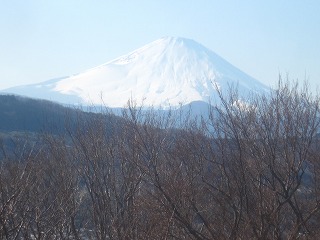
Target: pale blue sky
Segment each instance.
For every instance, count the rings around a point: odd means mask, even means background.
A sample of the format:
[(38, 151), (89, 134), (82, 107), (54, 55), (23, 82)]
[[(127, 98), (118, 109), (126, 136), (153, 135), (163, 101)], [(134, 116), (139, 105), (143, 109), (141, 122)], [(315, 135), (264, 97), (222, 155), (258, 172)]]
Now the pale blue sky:
[(0, 89), (17, 85), (39, 82), (58, 77), (74, 74), (106, 62), (164, 36), (178, 36), (194, 39), (212, 50), (248, 74), (270, 86), (277, 82), (279, 73), (284, 75), (289, 74), (290, 79), (309, 80), (311, 87), (315, 88), (320, 82), (320, 1), (316, 0), (223, 0), (116, 0), (17, 0), (0, 0)]

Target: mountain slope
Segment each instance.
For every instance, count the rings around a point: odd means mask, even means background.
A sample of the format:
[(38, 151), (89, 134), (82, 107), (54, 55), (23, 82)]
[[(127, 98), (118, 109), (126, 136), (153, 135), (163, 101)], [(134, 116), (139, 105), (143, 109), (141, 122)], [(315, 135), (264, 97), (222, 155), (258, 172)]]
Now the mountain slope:
[(72, 125), (80, 121), (94, 121), (103, 117), (110, 126), (109, 129), (114, 129), (113, 122), (118, 126), (122, 124), (119, 124), (124, 121), (121, 117), (114, 116), (109, 114), (96, 113), (83, 111), (87, 109), (69, 108), (59, 104), (44, 100), (40, 100), (10, 95), (0, 95), (0, 133), (17, 132), (25, 133), (24, 132), (42, 133), (47, 132), (55, 134), (66, 133), (66, 127), (72, 129)]
[(70, 119), (75, 118), (75, 115), (81, 112), (76, 109), (71, 109), (61, 106), (61, 105), (44, 100), (38, 100), (10, 95), (0, 95), (0, 132), (9, 132), (13, 131), (22, 132), (39, 132), (47, 130), (54, 132), (64, 131), (63, 127), (68, 116)]
[(126, 55), (82, 73), (68, 77), (48, 81), (38, 84), (20, 86), (4, 90), (4, 92), (24, 95), (36, 98), (42, 98), (68, 104), (104, 104), (109, 107), (124, 107), (130, 99), (136, 101), (138, 105), (151, 106), (166, 108), (170, 106), (174, 107), (196, 101), (203, 101), (208, 103), (215, 100), (217, 95), (216, 88), (224, 91), (230, 86), (237, 86), (241, 95), (246, 96), (249, 91), (263, 92), (268, 89), (262, 84), (233, 66), (213, 52), (193, 40), (181, 38), (166, 37), (153, 42)]

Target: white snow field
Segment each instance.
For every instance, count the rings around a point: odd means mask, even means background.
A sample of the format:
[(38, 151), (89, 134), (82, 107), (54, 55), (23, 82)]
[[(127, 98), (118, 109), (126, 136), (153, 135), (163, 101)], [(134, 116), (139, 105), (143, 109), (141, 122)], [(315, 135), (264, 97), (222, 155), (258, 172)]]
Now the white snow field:
[(175, 107), (197, 101), (209, 103), (216, 100), (217, 94), (216, 88), (226, 92), (230, 86), (237, 87), (241, 96), (247, 96), (249, 92), (264, 92), (269, 91), (267, 87), (238, 69), (210, 50), (190, 39), (171, 37), (165, 37), (144, 46), (128, 54), (79, 74), (51, 80), (38, 84), (24, 85), (3, 90), (3, 92), (50, 100), (65, 104), (98, 105), (102, 104), (110, 108), (125, 107), (130, 99), (140, 105), (165, 109), (171, 107)]

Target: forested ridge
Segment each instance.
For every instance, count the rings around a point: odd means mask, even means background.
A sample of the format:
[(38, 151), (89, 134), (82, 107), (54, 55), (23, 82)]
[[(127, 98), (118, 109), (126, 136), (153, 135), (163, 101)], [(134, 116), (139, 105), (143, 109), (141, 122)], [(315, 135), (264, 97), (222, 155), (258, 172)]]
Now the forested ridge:
[[(179, 115), (178, 111), (162, 113), (146, 111), (132, 104), (118, 118), (102, 107), (100, 114), (84, 113), (78, 110), (65, 110), (54, 114), (60, 120), (28, 129), (2, 129), (0, 177), (0, 239), (320, 239), (320, 179), (319, 96), (310, 94), (308, 88), (300, 88), (294, 84), (280, 82), (278, 89), (265, 96), (252, 95), (246, 102), (238, 98), (236, 91), (230, 91), (228, 96), (220, 95), (221, 104), (209, 108), (209, 118)], [(11, 104), (12, 109), (7, 111), (7, 115), (13, 114), (14, 109)], [(53, 104), (48, 109), (58, 109)], [(9, 131), (19, 131), (18, 136)], [(1, 109), (5, 107), (2, 101)]]

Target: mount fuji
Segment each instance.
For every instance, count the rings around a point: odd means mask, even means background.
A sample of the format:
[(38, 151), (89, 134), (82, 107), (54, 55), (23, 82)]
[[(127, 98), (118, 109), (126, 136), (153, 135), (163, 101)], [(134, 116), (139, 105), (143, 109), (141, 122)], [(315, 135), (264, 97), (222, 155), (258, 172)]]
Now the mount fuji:
[(49, 100), (65, 104), (98, 105), (104, 105), (111, 108), (125, 107), (130, 99), (146, 107), (164, 108), (176, 107), (194, 102), (204, 102), (209, 103), (217, 99), (217, 90), (226, 91), (231, 85), (237, 88), (240, 96), (245, 97), (252, 93), (264, 93), (269, 90), (266, 86), (238, 69), (216, 54), (202, 45), (190, 39), (170, 37), (165, 37), (144, 46), (128, 54), (81, 73), (66, 77), (51, 80), (36, 84), (19, 86), (2, 90), (2, 92)]

